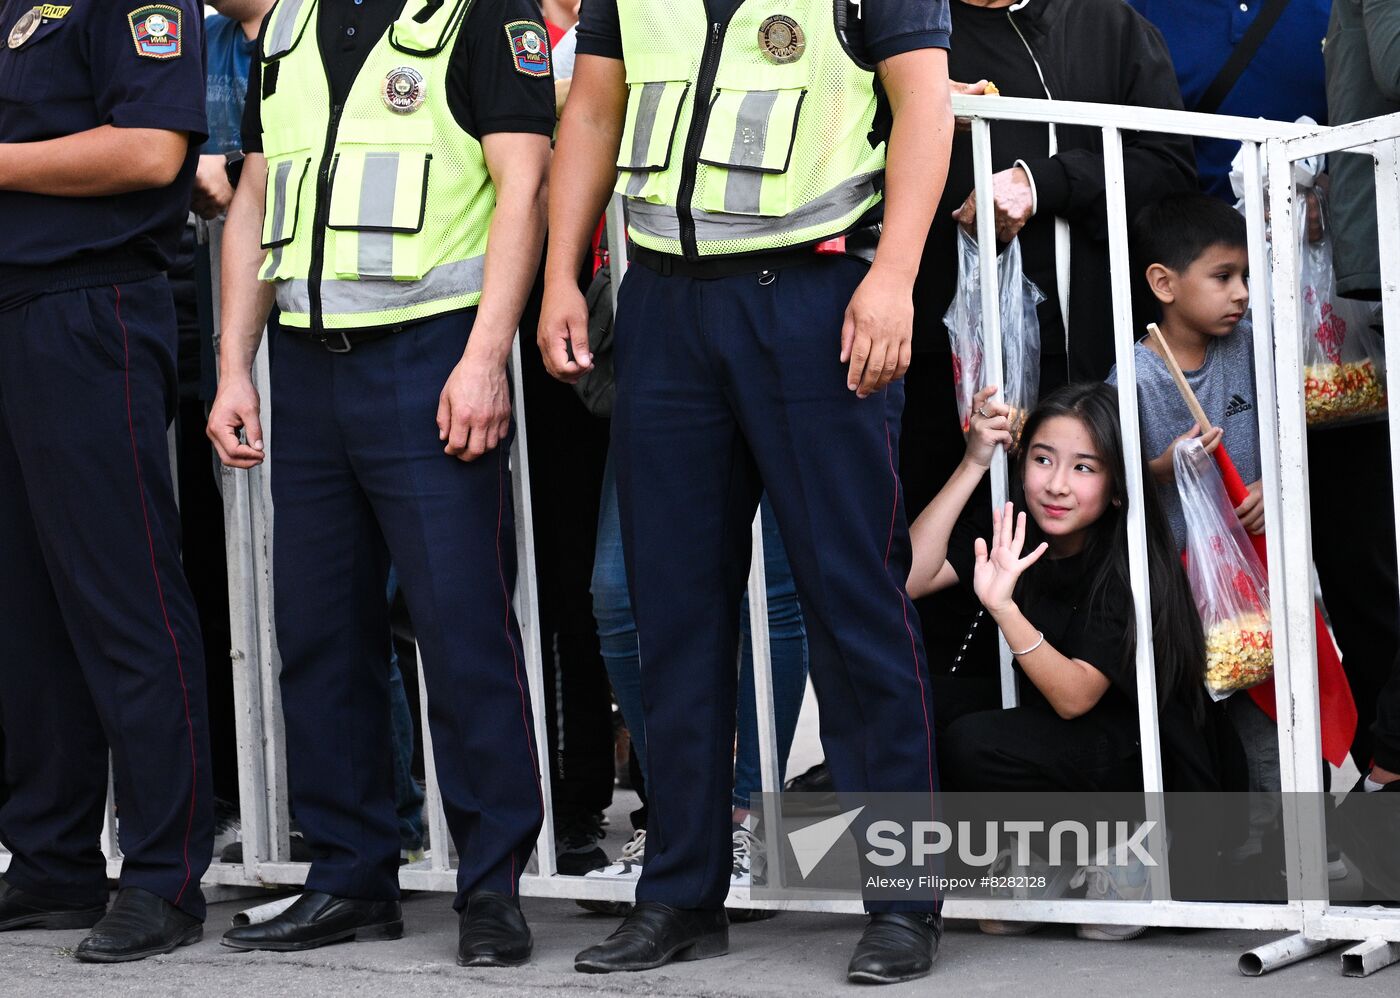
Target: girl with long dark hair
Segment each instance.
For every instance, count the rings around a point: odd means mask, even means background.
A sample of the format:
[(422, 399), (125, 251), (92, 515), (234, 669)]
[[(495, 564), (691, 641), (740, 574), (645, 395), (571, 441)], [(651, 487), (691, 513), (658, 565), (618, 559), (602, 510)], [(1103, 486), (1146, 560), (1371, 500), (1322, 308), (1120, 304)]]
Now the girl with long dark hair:
[[(1064, 386), (1041, 402), (1024, 423), (1016, 459), (1025, 510), (1015, 513), (1012, 503), (993, 515), (990, 539), (980, 536), (978, 509), (964, 509), (988, 469), (995, 446), (1012, 447), (1008, 406), (990, 399), (996, 389), (987, 387), (975, 396), (966, 455), (950, 480), (911, 526), (913, 557), (908, 591), (916, 597), (955, 585), (968, 586), (1012, 649), (1021, 678), (1021, 707), (1002, 712), (995, 677), (950, 677), (935, 684), (940, 764), (945, 788), (969, 790), (1024, 789), (1130, 790), (1140, 787), (1133, 604), (1128, 575), (1127, 491), (1115, 389), (1101, 383)], [(1205, 658), (1201, 624), (1153, 488), (1144, 483), (1153, 640), (1159, 708), (1200, 717)]]
[[(956, 791), (1134, 791), (1142, 788), (1137, 699), (1135, 615), (1128, 568), (1128, 495), (1116, 389), (1100, 382), (1065, 386), (1042, 401), (1026, 420), (1018, 441), (1013, 441), (1007, 405), (991, 400), (996, 388), (985, 388), (974, 397), (966, 454), (951, 479), (911, 526), (912, 564), (908, 588), (914, 598), (957, 584), (969, 588), (983, 606), (976, 625), (999, 627), (1016, 660), (1020, 706), (1002, 710), (998, 676), (955, 665), (950, 674), (932, 676), (941, 786)], [(1200, 620), (1152, 483), (1143, 481), (1154, 662), (1167, 789), (1218, 789), (1203, 696), (1205, 649)], [(1010, 450), (1019, 442), (1015, 458), (1022, 512), (1009, 502), (986, 523), (984, 500), (971, 503), (999, 445)], [(1089, 897), (1146, 897), (1145, 872), (1131, 889), (1102, 872), (1096, 892), (1092, 877)], [(1087, 938), (1121, 939), (1142, 931), (1139, 927), (1080, 926)], [(985, 932), (1023, 931), (1029, 926), (985, 921)]]

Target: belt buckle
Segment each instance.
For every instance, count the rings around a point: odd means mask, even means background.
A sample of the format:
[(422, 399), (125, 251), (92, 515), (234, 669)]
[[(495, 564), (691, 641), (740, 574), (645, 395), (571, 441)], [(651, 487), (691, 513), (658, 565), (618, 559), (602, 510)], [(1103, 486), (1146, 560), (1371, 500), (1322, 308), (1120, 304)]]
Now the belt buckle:
[[(336, 354), (348, 354), (353, 347), (343, 328), (332, 331), (323, 331), (320, 340), (322, 346), (329, 352)], [(340, 343), (335, 345), (331, 336), (339, 336)]]

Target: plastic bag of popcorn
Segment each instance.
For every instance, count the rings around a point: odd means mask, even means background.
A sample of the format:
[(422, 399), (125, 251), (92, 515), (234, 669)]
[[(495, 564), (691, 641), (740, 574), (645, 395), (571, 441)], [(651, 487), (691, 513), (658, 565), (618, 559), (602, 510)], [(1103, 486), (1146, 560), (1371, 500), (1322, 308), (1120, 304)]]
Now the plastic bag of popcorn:
[(1013, 439), (1018, 441), (1021, 426), (1038, 399), (1040, 359), (1040, 331), (1036, 307), (1045, 297), (1036, 285), (1024, 276), (1019, 238), (1013, 238), (998, 256), (998, 293), (1003, 361), (1003, 377), (984, 371), (984, 338), (982, 316), (980, 260), (977, 241), (959, 226), (957, 236), (960, 250), (957, 292), (943, 319), (950, 338), (956, 394), (962, 428), (968, 430), (972, 397), (985, 384), (999, 384), (1002, 398), (1011, 408), (1010, 422)]
[(1305, 196), (1317, 198), (1324, 221), (1322, 238), (1314, 242), (1308, 239), (1306, 210), (1296, 211), (1300, 254), (1299, 320), (1303, 339), (1304, 386), (1306, 418), (1309, 425), (1322, 425), (1382, 416), (1386, 413), (1387, 397), (1384, 370), (1383, 342), (1372, 328), (1376, 310), (1368, 303), (1348, 300), (1336, 295), (1332, 256), (1332, 239), (1325, 227), (1325, 205), (1320, 191), (1307, 191)]
[(1236, 691), (1266, 682), (1273, 673), (1273, 644), (1266, 571), (1234, 511), (1214, 460), (1194, 438), (1177, 446), (1174, 455), (1176, 483), (1187, 528), (1187, 576), (1201, 619), (1205, 636), (1207, 665), (1206, 686), (1213, 699), (1223, 699)]

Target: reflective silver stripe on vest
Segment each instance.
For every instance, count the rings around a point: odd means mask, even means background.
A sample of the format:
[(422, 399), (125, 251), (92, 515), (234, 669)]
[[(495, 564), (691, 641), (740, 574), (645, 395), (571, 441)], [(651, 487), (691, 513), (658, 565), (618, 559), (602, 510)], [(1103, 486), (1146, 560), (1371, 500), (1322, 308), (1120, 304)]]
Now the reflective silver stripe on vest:
[(302, 8), (308, 0), (282, 0), (275, 25), (265, 47), (267, 57), (272, 58), (283, 54), (290, 49), (294, 42), (298, 18)]
[[(780, 217), (767, 217), (708, 212), (695, 207), (692, 212), (697, 240), (711, 242), (740, 240), (798, 231), (824, 223), (837, 221), (857, 210), (876, 193), (875, 181), (882, 173), (872, 172), (852, 178), (842, 186)], [(680, 227), (676, 208), (637, 200), (629, 200), (627, 205), (629, 221), (639, 232), (663, 239), (680, 240)]]
[[(365, 155), (360, 191), (358, 227), (390, 229), (393, 225), (400, 156), (398, 152), (370, 152)], [(366, 278), (393, 278), (393, 245), (394, 233), (390, 231), (359, 231), (357, 273)]]
[(290, 173), (294, 164), (291, 160), (278, 163), (274, 174), (272, 216), (272, 241), (279, 243), (270, 250), (269, 266), (265, 273), (275, 275), (281, 262), (285, 240), (282, 230), (284, 226), (287, 206), (287, 191)]
[(747, 93), (742, 100), (736, 116), (736, 124), (729, 161), (730, 166), (740, 168), (729, 173), (725, 190), (724, 207), (727, 212), (758, 214), (763, 174), (757, 171), (762, 165), (766, 148), (769, 121), (778, 96), (778, 91), (756, 91)]
[[(644, 83), (639, 97), (637, 114), (634, 129), (630, 163), (636, 165), (646, 163), (654, 131), (661, 98), (665, 92), (667, 86), (665, 82)], [(648, 179), (646, 173), (638, 172), (630, 176), (626, 192), (630, 196), (638, 196)]]
[[(413, 282), (322, 280), (321, 301), (323, 315), (353, 315), (390, 311), (479, 292), (484, 284), (484, 255), (435, 267), (421, 280)], [(276, 295), (279, 308), (286, 312), (305, 315), (310, 312), (310, 292), (308, 280), (276, 281)]]

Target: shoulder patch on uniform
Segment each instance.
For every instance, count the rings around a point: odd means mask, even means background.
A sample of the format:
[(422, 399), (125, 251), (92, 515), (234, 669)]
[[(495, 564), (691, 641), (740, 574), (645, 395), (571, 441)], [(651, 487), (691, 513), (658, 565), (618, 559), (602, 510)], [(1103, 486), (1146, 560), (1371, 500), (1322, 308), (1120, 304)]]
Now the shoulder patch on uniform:
[(517, 71), (528, 76), (541, 77), (549, 75), (551, 67), (548, 35), (546, 29), (540, 23), (530, 20), (516, 20), (505, 25), (514, 65)]
[(182, 55), (182, 14), (179, 8), (170, 4), (150, 4), (131, 11), (127, 17), (138, 56), (156, 59), (172, 59)]

